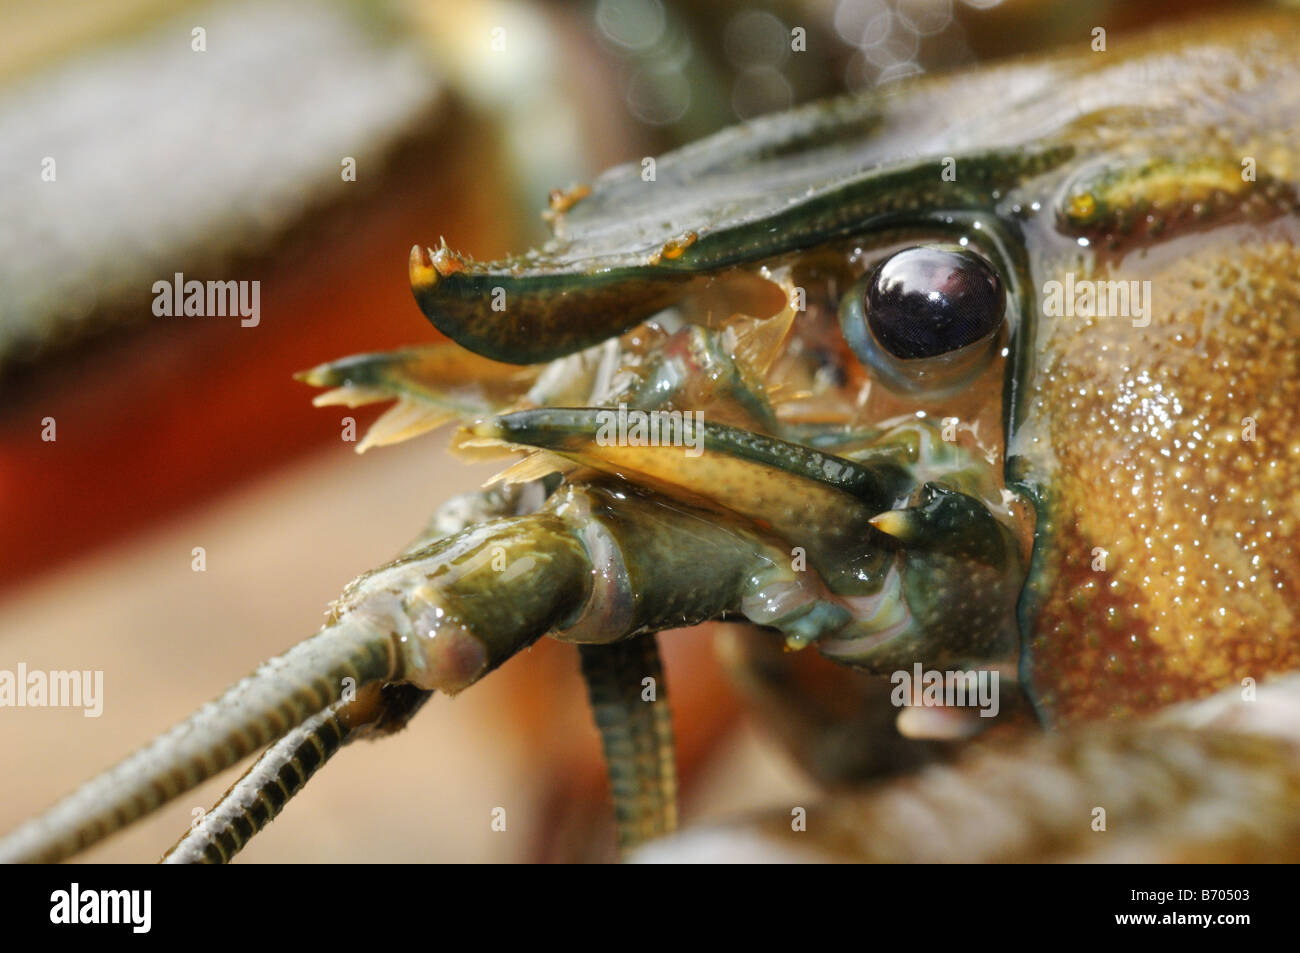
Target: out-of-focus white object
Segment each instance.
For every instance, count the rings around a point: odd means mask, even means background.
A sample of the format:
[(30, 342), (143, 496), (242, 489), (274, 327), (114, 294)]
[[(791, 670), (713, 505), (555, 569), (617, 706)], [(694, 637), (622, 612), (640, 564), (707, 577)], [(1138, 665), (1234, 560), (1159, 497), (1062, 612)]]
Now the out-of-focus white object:
[[(44, 343), (66, 335), (99, 307), (124, 295), (147, 297), (152, 284), (186, 268), (216, 268), (232, 255), (255, 252), (296, 220), (308, 206), (342, 195), (344, 157), (355, 158), (360, 178), (438, 102), (443, 86), (425, 48), (377, 19), (360, 17), (357, 6), (293, 0), (215, 5), (185, 11), (115, 45), (103, 45), (16, 80), (0, 91), (0, 320), (0, 363), (38, 351)], [(252, 277), (204, 273), (197, 278)]]

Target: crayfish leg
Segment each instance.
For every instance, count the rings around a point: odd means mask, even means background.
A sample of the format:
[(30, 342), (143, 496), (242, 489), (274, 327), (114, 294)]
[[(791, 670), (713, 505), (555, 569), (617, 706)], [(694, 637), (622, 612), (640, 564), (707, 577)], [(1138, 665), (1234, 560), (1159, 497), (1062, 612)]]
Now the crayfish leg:
[(677, 779), (671, 713), (655, 634), (650, 634), (607, 645), (584, 644), (579, 646), (583, 675), (586, 682), (594, 719), (601, 737), (614, 805), (620, 852), (630, 850), (649, 840), (675, 831), (677, 824)]

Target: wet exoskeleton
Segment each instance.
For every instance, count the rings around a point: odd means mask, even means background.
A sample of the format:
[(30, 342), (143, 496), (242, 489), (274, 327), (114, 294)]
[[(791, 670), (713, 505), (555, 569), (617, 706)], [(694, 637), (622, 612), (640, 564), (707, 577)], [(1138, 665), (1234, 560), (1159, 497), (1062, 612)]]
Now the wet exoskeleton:
[[(997, 674), (1005, 709), (1032, 706), (1036, 725), (1015, 738), (870, 792), (834, 798), (804, 832), (780, 817), (708, 841), (780, 856), (849, 856), (891, 859), (1147, 858), (1294, 858), (1300, 850), (1297, 678), (1266, 679), (1300, 669), (1297, 409), (1300, 405), (1297, 52), (1293, 16), (1280, 13), (1201, 24), (1116, 46), (907, 83), (754, 121), (668, 155), (614, 170), (553, 202), (554, 241), (520, 258), (482, 265), (443, 247), (412, 250), (410, 276), (420, 308), (453, 342), (335, 361), (304, 373), (328, 405), (397, 400), (364, 444), (392, 443), (455, 420), (458, 453), (521, 456), (484, 492), (449, 503), (401, 556), (350, 584), (319, 633), (265, 665), (176, 728), (0, 842), (4, 860), (57, 860), (84, 848), (263, 746), (271, 746), (166, 859), (227, 861), (344, 742), (399, 729), (433, 692), (459, 693), (542, 636), (577, 643), (609, 764), (621, 845), (630, 849), (676, 826), (672, 733), (654, 633), (710, 620), (743, 620), (771, 640), (889, 680), (900, 672)], [(981, 728), (978, 711), (948, 709), (907, 731), (947, 741)], [(840, 745), (908, 749), (882, 731), (841, 738)], [(647, 856), (689, 856), (690, 840), (648, 846)], [(889, 690), (874, 695), (888, 717), (870, 722), (895, 732)], [(779, 697), (780, 677), (755, 683)]]

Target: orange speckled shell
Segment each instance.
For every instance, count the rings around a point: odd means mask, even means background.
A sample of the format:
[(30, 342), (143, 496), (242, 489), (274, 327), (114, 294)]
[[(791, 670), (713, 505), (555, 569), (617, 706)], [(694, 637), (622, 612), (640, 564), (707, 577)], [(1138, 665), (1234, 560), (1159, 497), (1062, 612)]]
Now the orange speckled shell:
[[(1124, 107), (1122, 94), (1078, 124), (1083, 141), (1111, 144), (1111, 162), (1215, 163), (1233, 172), (1253, 160), (1259, 179), (1235, 196), (1188, 185), (1181, 194), (1178, 174), (1145, 185), (1149, 201), (1129, 211), (1130, 228), (1084, 227), (1068, 218), (1072, 193), (1097, 170), (1075, 167), (1041, 196), (1053, 213), (1026, 226), (1034, 293), (1055, 279), (1149, 281), (1150, 317), (1049, 317), (1039, 307), (1022, 417), (1008, 450), (1027, 464), (1028, 483), (1042, 491), (1034, 570), (1021, 607), (1027, 641), (1022, 667), (1037, 707), (1050, 722), (1130, 715), (1300, 666), (1300, 223), (1294, 197), (1300, 162), (1300, 34), (1294, 21), (1264, 20), (1190, 34), (1140, 60), (1128, 79), (1148, 84), (1141, 110)], [(1080, 100), (1105, 93), (1083, 82)]]

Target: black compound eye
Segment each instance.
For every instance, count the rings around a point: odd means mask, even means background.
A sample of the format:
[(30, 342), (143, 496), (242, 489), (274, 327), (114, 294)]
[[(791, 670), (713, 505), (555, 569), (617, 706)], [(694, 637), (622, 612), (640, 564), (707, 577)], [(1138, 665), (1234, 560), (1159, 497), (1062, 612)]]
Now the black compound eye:
[(1000, 328), (1005, 311), (1005, 294), (997, 271), (981, 255), (960, 246), (921, 246), (898, 252), (880, 264), (867, 283), (863, 305), (867, 323), (878, 344), (892, 356), (904, 360), (931, 358), (952, 352), (985, 339)]

